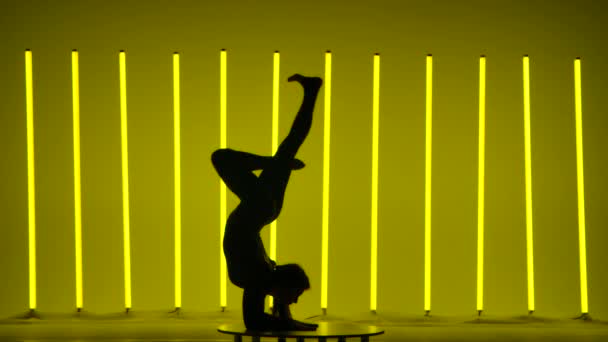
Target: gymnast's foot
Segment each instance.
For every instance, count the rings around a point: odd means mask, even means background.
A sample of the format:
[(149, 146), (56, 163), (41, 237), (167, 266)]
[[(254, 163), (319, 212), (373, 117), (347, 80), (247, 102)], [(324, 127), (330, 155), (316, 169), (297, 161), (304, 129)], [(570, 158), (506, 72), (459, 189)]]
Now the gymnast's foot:
[(292, 82), (294, 81), (298, 82), (302, 85), (305, 90), (309, 90), (318, 91), (322, 84), (323, 83), (321, 78), (317, 77), (307, 77), (296, 73), (288, 78), (288, 82)]
[(296, 158), (294, 158), (291, 163), (291, 170), (299, 170), (305, 167), (305, 164), (300, 160)]
[(272, 157), (271, 162), (274, 164), (268, 164), (267, 167), (277, 166), (282, 167), (289, 167), (292, 171), (294, 170), (298, 170), (302, 169), (306, 166), (305, 163), (300, 160), (296, 158), (291, 159), (289, 160), (279, 159)]

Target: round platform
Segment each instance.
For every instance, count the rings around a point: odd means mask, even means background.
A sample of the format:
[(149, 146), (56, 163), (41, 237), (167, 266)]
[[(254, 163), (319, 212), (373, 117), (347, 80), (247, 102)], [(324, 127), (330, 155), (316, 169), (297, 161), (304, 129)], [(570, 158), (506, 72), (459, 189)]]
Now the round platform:
[(295, 338), (299, 342), (308, 339), (317, 339), (322, 342), (329, 338), (338, 338), (338, 341), (344, 342), (348, 338), (361, 338), (361, 341), (365, 342), (369, 341), (369, 337), (385, 333), (383, 329), (375, 326), (348, 323), (328, 322), (319, 322), (318, 330), (312, 331), (250, 331), (245, 328), (244, 324), (225, 324), (218, 327), (219, 332), (226, 334), (234, 335), (234, 341), (238, 342), (242, 341), (242, 336), (251, 336), (253, 341), (259, 341), (261, 337), (275, 337), (280, 341), (285, 341), (286, 338)]

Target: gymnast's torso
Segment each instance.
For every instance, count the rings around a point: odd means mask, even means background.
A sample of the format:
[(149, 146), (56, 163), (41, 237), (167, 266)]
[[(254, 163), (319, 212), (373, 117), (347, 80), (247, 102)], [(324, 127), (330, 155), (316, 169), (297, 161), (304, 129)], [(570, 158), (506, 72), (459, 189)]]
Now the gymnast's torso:
[(270, 282), (275, 263), (268, 257), (260, 236), (260, 232), (263, 227), (276, 219), (276, 215), (260, 215), (260, 209), (253, 206), (244, 204), (242, 201), (230, 215), (227, 220), (223, 242), (224, 252), (226, 259), (229, 278), (235, 285), (244, 289), (249, 287), (264, 288), (268, 287)]

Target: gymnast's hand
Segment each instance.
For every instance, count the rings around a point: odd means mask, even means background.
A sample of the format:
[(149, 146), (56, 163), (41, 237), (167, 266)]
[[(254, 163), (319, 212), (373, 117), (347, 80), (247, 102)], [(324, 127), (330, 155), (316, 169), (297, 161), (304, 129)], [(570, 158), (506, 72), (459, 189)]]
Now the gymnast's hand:
[(311, 330), (316, 330), (318, 328), (318, 324), (314, 323), (310, 323), (298, 321), (296, 321), (300, 324), (313, 328), (315, 328)]
[(290, 323), (290, 330), (307, 331), (314, 331), (317, 329), (318, 325), (313, 323), (308, 323), (302, 322), (295, 320), (291, 320)]

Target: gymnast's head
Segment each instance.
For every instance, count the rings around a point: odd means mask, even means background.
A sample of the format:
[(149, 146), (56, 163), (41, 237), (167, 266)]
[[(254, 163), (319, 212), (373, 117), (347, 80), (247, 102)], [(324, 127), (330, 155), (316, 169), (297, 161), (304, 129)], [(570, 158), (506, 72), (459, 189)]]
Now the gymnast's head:
[(308, 277), (302, 268), (297, 264), (286, 264), (284, 265), (277, 265), (273, 272), (271, 288), (270, 294), (278, 301), (282, 302), (288, 305), (293, 303), (297, 303), (299, 296), (306, 290), (310, 288), (310, 285)]

